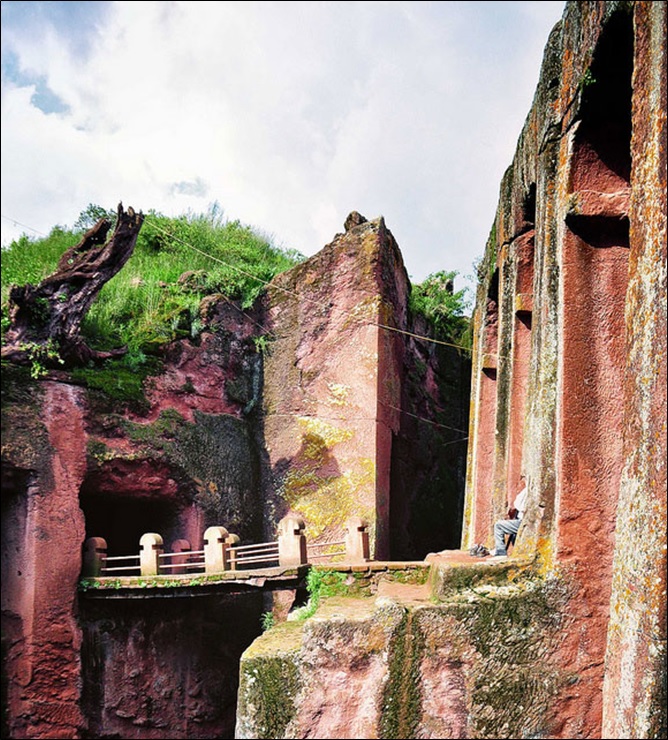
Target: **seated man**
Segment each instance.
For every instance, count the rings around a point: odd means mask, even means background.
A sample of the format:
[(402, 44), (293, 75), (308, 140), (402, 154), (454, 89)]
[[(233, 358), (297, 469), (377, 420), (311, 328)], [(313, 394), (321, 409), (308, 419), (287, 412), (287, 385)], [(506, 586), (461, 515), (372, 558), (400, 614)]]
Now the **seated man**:
[(489, 554), (492, 556), (507, 556), (505, 536), (509, 535), (512, 541), (519, 529), (524, 514), (526, 509), (527, 489), (524, 473), (520, 477), (521, 489), (514, 501), (513, 506), (508, 513), (508, 518), (496, 522), (494, 526), (494, 533), (495, 545)]

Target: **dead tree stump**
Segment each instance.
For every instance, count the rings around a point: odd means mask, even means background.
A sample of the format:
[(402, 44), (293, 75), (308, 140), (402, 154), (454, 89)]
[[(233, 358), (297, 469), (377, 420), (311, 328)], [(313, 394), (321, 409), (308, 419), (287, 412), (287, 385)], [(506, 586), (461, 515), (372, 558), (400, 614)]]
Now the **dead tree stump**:
[(20, 364), (30, 364), (37, 355), (44, 366), (72, 366), (124, 355), (127, 347), (106, 351), (97, 351), (89, 347), (80, 336), (81, 323), (104, 284), (120, 271), (132, 254), (144, 219), (143, 212), (136, 213), (130, 206), (126, 213), (119, 202), (117, 224), (111, 237), (107, 242), (107, 236), (111, 228), (111, 222), (104, 218), (84, 234), (80, 242), (63, 254), (54, 273), (37, 285), (12, 286), (9, 293), (9, 310), (10, 324), (2, 351), (2, 358)]

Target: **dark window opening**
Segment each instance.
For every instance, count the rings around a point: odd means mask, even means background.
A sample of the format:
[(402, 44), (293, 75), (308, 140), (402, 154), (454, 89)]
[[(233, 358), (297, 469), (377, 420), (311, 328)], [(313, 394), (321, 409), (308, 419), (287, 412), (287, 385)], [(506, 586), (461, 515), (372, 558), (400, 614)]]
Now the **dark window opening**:
[(142, 535), (149, 532), (154, 532), (162, 535), (166, 551), (173, 540), (179, 536), (179, 511), (173, 502), (159, 500), (148, 498), (135, 498), (126, 495), (120, 496), (81, 495), (81, 507), (85, 515), (86, 527), (86, 538), (94, 536), (105, 538), (108, 548), (107, 555), (129, 555), (139, 553), (139, 541)]
[(536, 184), (532, 182), (524, 199), (522, 207), (523, 209), (523, 220), (533, 227), (536, 221)]
[[(633, 31), (631, 15), (624, 11), (619, 11), (610, 20), (601, 34), (590, 69), (583, 80), (582, 99), (580, 113), (582, 121), (577, 135), (581, 146), (590, 150), (588, 167), (595, 178), (605, 169), (612, 175), (606, 178), (607, 183), (599, 182), (599, 190), (618, 190), (621, 183), (630, 183), (631, 163), (630, 147), (632, 126), (631, 114), (633, 57)], [(587, 183), (587, 173), (583, 167), (578, 179), (582, 180), (573, 190), (585, 189)]]
[(517, 320), (522, 324), (530, 331), (532, 327), (532, 311), (518, 311), (516, 314)]
[(630, 224), (628, 216), (621, 216), (617, 218), (598, 216), (580, 217), (576, 215), (567, 215), (566, 224), (573, 233), (589, 245), (596, 248), (606, 248), (615, 246), (630, 247)]
[(488, 290), (488, 306), (490, 301), (494, 303), (494, 304), (498, 304), (499, 286), (499, 272), (497, 267), (492, 276)]

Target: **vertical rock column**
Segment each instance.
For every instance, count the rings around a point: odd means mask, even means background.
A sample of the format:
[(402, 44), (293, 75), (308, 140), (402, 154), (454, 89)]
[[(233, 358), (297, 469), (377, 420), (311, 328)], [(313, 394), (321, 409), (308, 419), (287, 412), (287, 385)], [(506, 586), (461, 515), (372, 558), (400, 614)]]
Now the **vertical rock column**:
[(631, 181), (636, 189), (631, 198), (629, 281), (626, 303), (627, 357), (624, 384), (624, 462), (619, 495), (603, 700), (603, 738), (662, 737), (666, 735), (666, 412), (666, 126), (665, 105), (666, 83), (666, 3), (635, 3), (634, 89)]
[(86, 442), (80, 391), (66, 385), (49, 382), (44, 384), (45, 392), (42, 414), (52, 451), (49, 470), (41, 471), (37, 484), (28, 490), (25, 544), (24, 581), (22, 591), (13, 607), (22, 617), (24, 634), (18, 673), (8, 699), (12, 738), (79, 738), (84, 723), (79, 704), (81, 683), (80, 645), (81, 632), (76, 619), (77, 582), (81, 571), (81, 550), (85, 531), (84, 518), (77, 499), (86, 468)]
[(370, 222), (353, 213), (346, 222), (346, 231), (312, 258), (275, 279), (270, 286), (267, 321), (272, 333), (265, 357), (264, 382), (264, 430), (270, 470), (265, 483), (266, 536), (272, 538), (277, 521), (289, 511), (303, 517), (309, 542), (340, 540), (345, 536), (345, 522), (352, 515), (368, 520), (373, 558), (382, 559), (389, 555), (389, 526), (390, 458), (393, 432), (398, 428), (401, 376), (401, 337), (382, 326), (401, 326), (404, 321), (408, 280), (398, 248), (382, 218)]

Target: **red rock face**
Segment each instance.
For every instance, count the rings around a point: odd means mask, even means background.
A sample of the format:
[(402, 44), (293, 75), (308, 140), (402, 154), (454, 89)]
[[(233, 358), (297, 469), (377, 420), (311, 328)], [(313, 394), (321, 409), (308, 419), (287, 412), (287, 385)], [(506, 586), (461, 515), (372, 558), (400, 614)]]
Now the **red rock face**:
[[(665, 107), (665, 4), (635, 3), (633, 14), (607, 3), (569, 5), (546, 53), (544, 75), (519, 145), (513, 168), (507, 174), (486, 267), (500, 275), (499, 308), (491, 311), (487, 293), (491, 276), (479, 292), (474, 386), (473, 455), (469, 473), (465, 546), (485, 537), (479, 523), (510, 497), (520, 468), (529, 474), (530, 507), (518, 540), (518, 555), (532, 557), (549, 573), (559, 573), (574, 595), (563, 613), (572, 621), (558, 652), (561, 662), (575, 671), (578, 680), (558, 692), (551, 708), (551, 736), (648, 737), (666, 727), (659, 686), (665, 682), (665, 668), (656, 664), (665, 638), (665, 463), (650, 463), (666, 453), (665, 416), (665, 243), (665, 116), (657, 112)], [(534, 182), (536, 207), (533, 264), (529, 270), (522, 246), (528, 220), (522, 206), (530, 199)], [(490, 390), (485, 373), (492, 327), (498, 325), (496, 389)], [(641, 621), (656, 638), (642, 648), (631, 634)], [(517, 322), (519, 305), (531, 311), (531, 322), (523, 328)], [(542, 134), (552, 125), (563, 133), (552, 139)], [(542, 87), (547, 78), (560, 84)], [(642, 685), (651, 687), (641, 701)]]
[(85, 600), (82, 604), (84, 639), (82, 653), (84, 690), (82, 705), (89, 723), (89, 733), (95, 737), (114, 735), (125, 738), (194, 738), (233, 737), (234, 731), (239, 658), (242, 651), (260, 632), (259, 615), (262, 608), (262, 597), (259, 593), (235, 597), (217, 598), (212, 597), (104, 602)]
[(78, 505), (78, 491), (86, 470), (82, 395), (81, 391), (54, 383), (45, 383), (42, 413), (46, 426), (50, 448), (49, 467), (41, 470), (39, 479), (23, 475), (16, 483), (21, 487), (13, 493), (8, 522), (2, 521), (10, 539), (3, 546), (3, 628), (8, 627), (5, 669), (7, 673), (9, 714), (8, 730), (13, 738), (77, 738), (85, 722), (79, 705), (81, 689), (80, 658), (81, 633), (76, 618), (76, 586), (80, 573), (81, 562), (80, 555), (84, 529), (83, 515)]
[(397, 311), (405, 311), (408, 281), (396, 243), (381, 221), (359, 223), (324, 249), (314, 258), (277, 278), (270, 288), (268, 319), (274, 335), (265, 361), (264, 390), (265, 435), (272, 474), (267, 493), (278, 513), (292, 510), (304, 516), (311, 539), (341, 540), (346, 518), (358, 515), (369, 521), (375, 557), (388, 556), (391, 435), (398, 427), (397, 409), (400, 405), (401, 340), (377, 325), (397, 321)]

